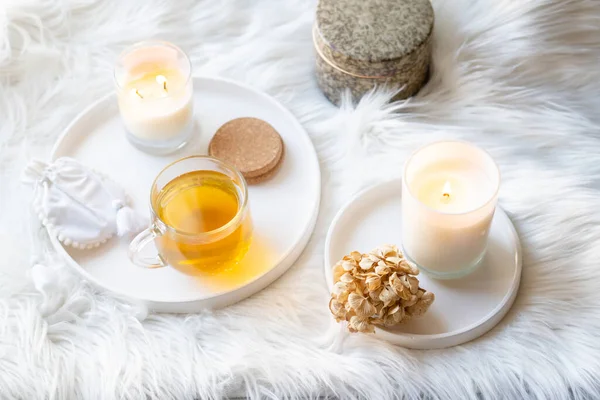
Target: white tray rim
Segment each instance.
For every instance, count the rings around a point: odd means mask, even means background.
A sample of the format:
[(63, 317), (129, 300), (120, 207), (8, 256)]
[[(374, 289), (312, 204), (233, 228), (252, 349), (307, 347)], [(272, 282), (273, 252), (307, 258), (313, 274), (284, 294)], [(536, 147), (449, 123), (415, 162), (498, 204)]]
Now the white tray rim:
[[(469, 341), (485, 333), (499, 322), (509, 311), (517, 295), (522, 272), (522, 246), (517, 232), (511, 220), (503, 209), (497, 204), (496, 211), (496, 216), (505, 219), (510, 227), (511, 233), (516, 239), (516, 266), (512, 284), (500, 303), (489, 313), (481, 319), (458, 330), (444, 333), (427, 335), (421, 334), (408, 334), (394, 333), (383, 328), (375, 328), (383, 334), (379, 336), (388, 338), (395, 337), (417, 342), (452, 340), (452, 344), (440, 346), (447, 347)], [(333, 267), (329, 265), (331, 240), (334, 229), (347, 210), (358, 200), (370, 192), (379, 190), (384, 186), (401, 184), (402, 179), (398, 177), (373, 184), (359, 191), (341, 207), (333, 219), (328, 229), (326, 236), (324, 254), (324, 271), (326, 287), (331, 291), (332, 286), (327, 272)], [(418, 348), (426, 348), (421, 344), (417, 344)], [(438, 348), (437, 345), (431, 348)]]
[[(306, 228), (304, 235), (295, 247), (289, 249), (283, 256), (280, 263), (239, 287), (232, 290), (224, 290), (206, 295), (178, 300), (178, 304), (191, 304), (207, 300), (215, 300), (227, 296), (237, 297), (235, 295), (257, 285), (264, 280), (263, 284), (250, 294), (228, 304), (232, 304), (250, 296), (265, 288), (284, 274), (293, 264), (302, 253), (311, 238), (315, 228), (319, 213), (322, 192), (321, 187), (322, 179), (318, 157), (309, 135), (294, 115), (275, 98), (246, 84), (225, 78), (200, 75), (193, 75), (192, 80), (210, 80), (237, 86), (249, 91), (268, 100), (284, 114), (293, 121), (294, 125), (305, 133), (302, 139), (309, 142), (309, 157), (313, 159), (317, 166), (316, 170), (317, 178), (314, 182), (316, 193), (313, 208), (314, 212)], [(126, 299), (145, 302), (151, 304), (159, 304), (172, 305), (172, 301), (157, 300), (145, 297), (138, 297), (132, 298), (129, 294), (107, 288), (73, 259), (57, 238), (49, 234), (50, 241), (54, 248), (68, 265), (73, 268), (84, 278), (96, 286)], [(116, 92), (112, 91), (106, 94), (82, 110), (66, 127), (55, 142), (51, 151), (51, 160), (55, 160), (62, 143), (76, 125), (86, 116), (105, 102), (116, 96)]]

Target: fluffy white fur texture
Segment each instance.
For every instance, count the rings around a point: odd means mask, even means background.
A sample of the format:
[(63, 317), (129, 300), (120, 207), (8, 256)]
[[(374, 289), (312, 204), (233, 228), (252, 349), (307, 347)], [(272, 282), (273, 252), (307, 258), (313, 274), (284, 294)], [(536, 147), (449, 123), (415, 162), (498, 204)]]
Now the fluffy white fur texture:
[[(170, 0), (3, 0), (0, 6), (0, 266), (0, 399), (207, 399), (239, 394), (254, 398), (306, 398), (325, 396), (344, 398), (535, 399), (600, 398), (600, 4), (595, 0), (434, 0), (436, 18), (432, 76), (428, 85), (412, 100), (388, 105), (386, 93), (372, 93), (355, 106), (333, 107), (320, 94), (313, 75), (314, 58), (310, 33), (315, 1)], [(150, 315), (81, 282), (45, 249), (35, 288), (31, 278), (32, 243), (47, 246), (37, 230), (31, 243), (26, 213), (29, 191), (17, 182), (27, 159), (47, 156), (56, 137), (82, 108), (112, 88), (111, 68), (119, 51), (132, 42), (157, 37), (177, 43), (191, 55), (196, 72), (241, 80), (276, 97), (294, 113), (310, 133), (320, 156), (323, 173), (323, 206), (314, 236), (300, 260), (284, 277), (259, 294), (227, 309), (190, 315)], [(437, 351), (412, 351), (387, 345), (374, 336), (341, 334), (327, 311), (328, 295), (321, 272), (323, 237), (337, 207), (361, 186), (399, 173), (407, 154), (419, 146), (443, 137), (470, 140), (490, 151), (501, 167), (503, 178), (499, 201), (515, 222), (525, 248), (522, 286), (513, 310), (495, 330), (470, 344)]]

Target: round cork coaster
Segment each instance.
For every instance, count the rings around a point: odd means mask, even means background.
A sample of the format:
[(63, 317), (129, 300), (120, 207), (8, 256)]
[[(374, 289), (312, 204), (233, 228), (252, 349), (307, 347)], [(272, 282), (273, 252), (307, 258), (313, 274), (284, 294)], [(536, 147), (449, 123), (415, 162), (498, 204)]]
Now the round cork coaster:
[(282, 149), (282, 151), (279, 159), (276, 164), (272, 169), (265, 173), (261, 175), (255, 177), (251, 177), (245, 178), (247, 183), (250, 185), (258, 184), (260, 183), (268, 180), (275, 175), (280, 168), (281, 164), (282, 164), (285, 153), (285, 149)]
[(249, 117), (244, 117), (231, 120), (220, 127), (215, 134), (209, 145), (209, 155), (234, 165), (246, 179), (249, 184), (259, 183), (271, 177), (277, 170), (283, 158), (283, 141), (278, 132), (268, 123), (260, 119)]

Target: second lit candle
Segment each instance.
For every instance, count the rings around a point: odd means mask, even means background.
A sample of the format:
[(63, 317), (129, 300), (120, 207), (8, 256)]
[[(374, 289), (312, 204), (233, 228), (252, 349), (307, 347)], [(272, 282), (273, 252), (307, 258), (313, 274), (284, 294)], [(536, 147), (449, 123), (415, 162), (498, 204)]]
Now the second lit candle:
[(403, 199), (402, 206), (403, 224), (402, 235), (405, 255), (433, 277), (450, 279), (463, 276), (478, 267), (486, 252), (488, 236), (495, 209), (499, 182), (499, 171), (494, 161), (486, 152), (470, 144), (461, 142), (438, 142), (425, 147), (414, 153), (406, 163), (403, 180)]

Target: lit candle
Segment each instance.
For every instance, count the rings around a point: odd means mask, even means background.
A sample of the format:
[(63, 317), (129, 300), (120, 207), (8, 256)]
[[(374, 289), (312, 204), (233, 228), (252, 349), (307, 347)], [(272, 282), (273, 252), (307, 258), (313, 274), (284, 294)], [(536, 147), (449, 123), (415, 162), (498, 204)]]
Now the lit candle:
[(475, 146), (461, 142), (437, 142), (417, 150), (408, 160), (404, 168), (402, 211), (403, 219), (402, 242), (405, 255), (427, 273), (434, 277), (445, 279), (461, 277), (475, 269), (479, 265), (485, 254), (490, 226), (495, 210), (500, 179), (498, 167), (488, 154)]
[(126, 129), (128, 139), (136, 146), (146, 151), (157, 154), (169, 153), (185, 145), (190, 138), (193, 128), (193, 118), (191, 66), (188, 58), (183, 51), (171, 44), (163, 42), (144, 42), (131, 47), (123, 52), (115, 69), (115, 79), (117, 87), (120, 114)]

